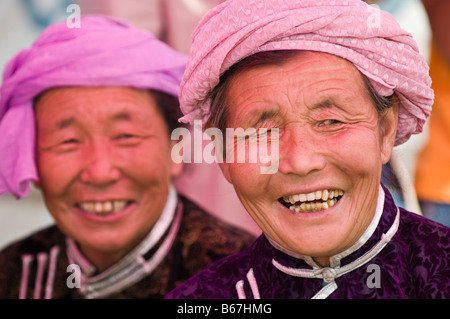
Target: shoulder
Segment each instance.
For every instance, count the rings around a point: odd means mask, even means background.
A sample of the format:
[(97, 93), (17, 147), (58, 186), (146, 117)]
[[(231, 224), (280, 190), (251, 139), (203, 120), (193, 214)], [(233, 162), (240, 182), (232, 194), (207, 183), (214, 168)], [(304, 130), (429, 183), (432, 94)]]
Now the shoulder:
[(64, 236), (56, 226), (50, 226), (27, 237), (16, 241), (3, 249), (0, 253), (0, 298), (9, 298), (14, 295), (20, 281), (23, 264), (31, 263), (36, 264), (37, 256), (41, 253), (49, 254), (53, 247), (58, 246), (65, 245), (64, 240)]
[(256, 237), (244, 230), (227, 223), (210, 214), (188, 199), (180, 195), (183, 206), (183, 218), (178, 237), (184, 241), (188, 241), (193, 244), (201, 245), (209, 249), (213, 249), (217, 253), (224, 256), (241, 251), (255, 240)]
[(28, 236), (24, 238), (18, 240), (10, 244), (3, 249), (0, 253), (0, 260), (5, 256), (9, 256), (17, 254), (22, 254), (26, 253), (31, 254), (49, 249), (57, 243), (63, 242), (65, 237), (63, 233), (54, 225), (51, 225)]
[(450, 298), (450, 228), (419, 215), (401, 209), (401, 213), (400, 224), (398, 232), (398, 237), (403, 244), (408, 256), (407, 260), (409, 265), (410, 271), (414, 279), (415, 289), (427, 298)]
[(412, 245), (423, 246), (433, 248), (427, 253), (443, 253), (448, 254), (450, 251), (450, 228), (446, 226), (429, 219), (417, 214), (409, 212), (404, 209), (400, 208), (400, 220), (399, 233), (401, 237), (407, 239)]
[(241, 252), (229, 256), (221, 259), (215, 262), (192, 277), (165, 296), (166, 299), (237, 299), (237, 295), (235, 286), (240, 279), (244, 278), (250, 266), (254, 252), (259, 240), (257, 240), (250, 246)]

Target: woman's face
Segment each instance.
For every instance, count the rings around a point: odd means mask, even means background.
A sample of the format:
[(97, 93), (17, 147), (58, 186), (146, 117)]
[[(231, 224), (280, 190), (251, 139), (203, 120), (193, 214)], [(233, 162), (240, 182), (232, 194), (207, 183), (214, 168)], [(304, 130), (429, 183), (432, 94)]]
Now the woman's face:
[(41, 188), (47, 206), (56, 223), (63, 232), (76, 240), (87, 257), (100, 269), (116, 261), (128, 252), (147, 235), (159, 217), (165, 205), (171, 178), (180, 172), (182, 166), (172, 163), (170, 153), (170, 141), (166, 123), (159, 112), (155, 101), (149, 92), (130, 88), (108, 87), (76, 88), (58, 88), (45, 92), (37, 101), (35, 107), (37, 127), (37, 161), (40, 180), (36, 185)]
[(388, 161), (394, 142), (396, 130), (396, 109), (389, 110), (382, 130), (375, 109), (369, 97), (359, 72), (350, 62), (329, 54), (314, 52), (301, 52), (281, 65), (266, 65), (254, 67), (235, 75), (231, 80), (227, 93), (227, 127), (248, 129), (279, 128), (279, 138), (268, 137), (270, 143), (279, 143), (279, 170), (273, 174), (261, 174), (260, 163), (232, 163), (220, 164), (225, 176), (233, 185), (240, 199), (249, 213), (267, 235), (288, 250), (323, 260), (350, 247), (362, 234), (372, 219), (376, 208), (382, 165)]

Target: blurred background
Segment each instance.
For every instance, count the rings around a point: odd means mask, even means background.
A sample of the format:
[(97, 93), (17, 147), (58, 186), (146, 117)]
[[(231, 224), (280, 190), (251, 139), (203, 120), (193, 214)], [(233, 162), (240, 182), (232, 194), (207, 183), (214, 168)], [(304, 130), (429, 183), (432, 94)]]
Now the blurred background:
[[(100, 13), (116, 16), (130, 21), (139, 27), (147, 29), (177, 50), (187, 54), (189, 51), (190, 35), (201, 17), (212, 7), (222, 1), (219, 0), (78, 0), (0, 0), (0, 69), (2, 73), (6, 63), (22, 49), (30, 46), (40, 33), (48, 24), (66, 20), (70, 13), (65, 12), (69, 4), (78, 4), (81, 9), (81, 14)], [(52, 219), (46, 210), (40, 194), (36, 189), (32, 188), (28, 197), (17, 200), (10, 195), (0, 195), (0, 249), (16, 240), (24, 237), (37, 230), (53, 223)], [(420, 0), (385, 0), (377, 2), (381, 9), (388, 11), (396, 17), (402, 27), (411, 33), (417, 42), (421, 53), (428, 60), (430, 56), (430, 42), (431, 32), (427, 14)], [(417, 155), (428, 137), (426, 126), (424, 133), (414, 137), (404, 145), (399, 147), (397, 152), (401, 157), (412, 184)], [(231, 223), (253, 232), (254, 227), (250, 218), (236, 218), (231, 215), (225, 218)]]

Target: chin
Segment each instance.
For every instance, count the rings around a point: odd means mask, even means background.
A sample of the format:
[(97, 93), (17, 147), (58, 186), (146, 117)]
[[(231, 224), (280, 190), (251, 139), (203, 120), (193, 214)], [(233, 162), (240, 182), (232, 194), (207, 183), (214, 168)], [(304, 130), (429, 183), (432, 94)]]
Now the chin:
[(345, 238), (339, 230), (334, 228), (329, 229), (318, 229), (315, 227), (307, 230), (299, 230), (287, 238), (286, 236), (282, 246), (293, 252), (303, 255), (315, 257), (322, 257), (331, 256), (340, 252), (338, 248)]
[(129, 246), (130, 241), (116, 235), (100, 235), (94, 237), (96, 238), (91, 237), (80, 239), (75, 238), (76, 241), (82, 246), (90, 247), (93, 251), (94, 250), (105, 253), (111, 252), (112, 253), (116, 253), (123, 250), (124, 248)]

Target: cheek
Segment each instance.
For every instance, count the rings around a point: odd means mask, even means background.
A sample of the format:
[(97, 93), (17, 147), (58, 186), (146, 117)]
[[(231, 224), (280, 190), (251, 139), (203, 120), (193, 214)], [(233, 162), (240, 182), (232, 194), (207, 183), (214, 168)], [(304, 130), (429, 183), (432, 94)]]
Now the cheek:
[(340, 167), (347, 168), (347, 170), (369, 174), (380, 169), (382, 165), (380, 141), (378, 132), (376, 129), (358, 128), (356, 127), (352, 129), (349, 129), (346, 133), (333, 138), (329, 139), (328, 143), (328, 147), (334, 155), (334, 159), (338, 162)]
[(37, 164), (39, 175), (39, 180), (40, 186), (45, 193), (53, 195), (61, 195), (65, 192), (67, 188), (76, 177), (78, 173), (80, 164), (82, 160), (74, 156), (66, 156), (62, 157), (54, 154), (39, 154), (37, 158)]
[(170, 169), (171, 159), (169, 150), (167, 145), (155, 142), (153, 143), (143, 143), (140, 147), (131, 149), (121, 149), (116, 152), (116, 160), (117, 167), (121, 169), (124, 174), (141, 184), (151, 184), (159, 182), (164, 182), (170, 179)]
[(272, 175), (268, 174), (261, 174), (260, 169), (260, 165), (256, 164), (240, 163), (229, 164), (231, 182), (238, 196), (246, 207), (248, 210), (254, 210), (247, 205), (253, 206), (266, 201), (268, 197), (270, 189), (270, 179)]

